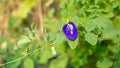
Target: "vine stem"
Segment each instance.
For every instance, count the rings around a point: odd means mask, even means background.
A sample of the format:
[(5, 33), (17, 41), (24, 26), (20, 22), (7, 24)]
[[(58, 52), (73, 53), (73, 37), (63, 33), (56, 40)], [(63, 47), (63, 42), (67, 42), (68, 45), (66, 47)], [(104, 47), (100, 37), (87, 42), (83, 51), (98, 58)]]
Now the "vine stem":
[[(22, 54), (25, 55), (19, 58), (5, 63), (1, 64), (0, 63), (0, 67), (14, 62), (19, 61), (23, 59), (27, 56), (33, 53), (37, 52), (42, 48), (39, 48), (33, 51), (34, 52), (28, 53), (27, 54), (25, 53)], [(56, 52), (54, 48), (51, 49), (54, 50), (54, 54), (56, 54)], [(56, 43), (54, 42), (49, 45), (54, 45)]]
[(3, 66), (14, 62), (19, 61), (23, 59), (27, 56), (35, 52), (38, 52), (41, 48), (37, 48), (39, 49), (33, 50), (35, 51), (31, 53), (23, 54), (25, 55), (19, 58), (5, 63), (1, 64), (0, 65), (1, 66)]
[(21, 60), (26, 57), (26, 55), (22, 57), (11, 61), (1, 64), (0, 65), (1, 66), (2, 66), (15, 62)]

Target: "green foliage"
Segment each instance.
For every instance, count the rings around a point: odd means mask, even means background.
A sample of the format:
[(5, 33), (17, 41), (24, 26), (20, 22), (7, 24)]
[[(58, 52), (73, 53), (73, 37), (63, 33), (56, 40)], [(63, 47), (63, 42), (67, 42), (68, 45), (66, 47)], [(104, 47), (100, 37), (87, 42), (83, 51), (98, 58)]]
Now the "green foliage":
[(47, 63), (47, 62), (52, 56), (52, 52), (50, 47), (46, 47), (46, 49), (45, 47), (43, 52), (45, 53), (41, 54), (40, 60), (37, 61), (40, 63)]
[(94, 20), (90, 20), (90, 21), (86, 23), (85, 28), (87, 32), (89, 32), (95, 29), (96, 25), (95, 26)]
[(51, 9), (50, 11), (49, 9), (48, 16), (50, 18), (52, 18), (54, 14), (55, 10), (56, 9)]
[(114, 63), (114, 68), (119, 68), (120, 66), (120, 62), (119, 61)]
[(62, 44), (60, 43), (64, 42), (65, 37), (63, 33), (64, 32), (59, 32), (61, 33), (57, 33), (56, 42), (58, 44)]
[(79, 38), (78, 40), (78, 38), (73, 41), (68, 40), (68, 43), (71, 49), (75, 49), (77, 47), (78, 43)]
[[(18, 41), (18, 48), (15, 52), (13, 43), (9, 42), (8, 41), (7, 48), (3, 49), (0, 49), (0, 56), (2, 56), (7, 55), (7, 56), (4, 61), (6, 61), (3, 63), (6, 63), (21, 57), (25, 58), (20, 59), (20, 60), (4, 66), (7, 68), (21, 68), (23, 67), (19, 67), (23, 65), (24, 68), (33, 68), (37, 66), (39, 67), (39, 66), (44, 68), (48, 67), (49, 68), (119, 68), (120, 66), (120, 11), (120, 1), (118, 0), (68, 0), (62, 0), (60, 4), (60, 12), (56, 12), (60, 15), (59, 18), (55, 18), (56, 10), (55, 8), (51, 8), (48, 12), (47, 14), (48, 18), (44, 18), (44, 25), (45, 30), (44, 34), (44, 38), (43, 40), (39, 39), (39, 34), (37, 28), (32, 24), (30, 28), (26, 28), (23, 35), (22, 34), (20, 38)], [(63, 25), (68, 22), (65, 21), (67, 20), (71, 21), (75, 23), (78, 29), (79, 34), (77, 39), (72, 41), (68, 39), (67, 39), (62, 30)], [(31, 8), (35, 7), (36, 6), (36, 2), (29, 1), (29, 3), (27, 0), (20, 5), (22, 5), (21, 9), (19, 9), (18, 17), (22, 18), (26, 18)], [(10, 19), (9, 23), (10, 27), (18, 27), (19, 24), (15, 24), (15, 23), (17, 19), (11, 16)], [(0, 38), (0, 45), (7, 40), (8, 37), (5, 36)], [(55, 50), (52, 50), (51, 46), (55, 48)], [(26, 59), (25, 57), (24, 56), (26, 56), (27, 55)], [(40, 49), (37, 51), (35, 50)]]
[[(61, 57), (55, 60), (52, 60), (54, 61), (50, 63), (50, 67), (48, 68), (65, 68), (67, 64), (68, 58), (67, 57), (63, 58)], [(59, 62), (59, 63), (58, 64), (58, 62)]]
[(92, 45), (96, 45), (97, 42), (97, 38), (95, 34), (91, 33), (86, 33), (85, 36), (85, 40), (91, 44)]
[(34, 63), (32, 59), (30, 58), (26, 58), (24, 61), (24, 68), (34, 68)]
[(0, 38), (0, 45), (8, 39), (8, 37), (6, 36), (2, 36), (4, 37)]
[(30, 42), (31, 40), (26, 36), (22, 36), (20, 40), (18, 41), (18, 45), (21, 46)]
[(88, 63), (88, 59), (85, 57), (84, 57), (79, 60), (80, 66), (82, 66)]
[[(30, 10), (37, 5), (37, 1), (30, 1), (26, 0), (22, 2), (20, 6), (20, 9), (18, 9), (18, 15), (17, 13), (18, 17), (22, 18), (26, 18)], [(23, 12), (23, 10), (24, 10), (24, 11)]]
[(7, 45), (7, 49), (9, 52), (13, 52), (14, 51), (13, 47), (14, 49), (14, 44), (11, 42), (10, 41)]
[(97, 67), (100, 68), (108, 68), (112, 66), (113, 62), (107, 58), (105, 57), (101, 59), (97, 62)]

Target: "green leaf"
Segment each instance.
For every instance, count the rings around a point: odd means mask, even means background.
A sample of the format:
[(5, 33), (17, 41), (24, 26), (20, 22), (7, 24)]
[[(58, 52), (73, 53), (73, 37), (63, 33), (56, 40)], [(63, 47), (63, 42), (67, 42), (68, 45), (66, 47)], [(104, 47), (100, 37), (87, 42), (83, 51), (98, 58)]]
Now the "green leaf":
[(3, 56), (1, 55), (6, 54), (7, 50), (8, 49), (0, 49), (0, 56)]
[(97, 36), (95, 34), (91, 33), (86, 33), (85, 36), (85, 40), (92, 45), (96, 45), (97, 41)]
[(109, 44), (108, 49), (114, 53), (118, 53), (120, 49), (119, 46), (116, 45), (112, 46), (114, 45), (110, 46)]
[(114, 39), (116, 37), (117, 33), (116, 29), (112, 28), (114, 29), (111, 28), (109, 29), (104, 29), (102, 32), (102, 37), (106, 39)]
[(55, 9), (53, 8), (49, 10), (48, 14), (49, 18), (52, 18), (54, 15)]
[(57, 33), (56, 43), (59, 44), (60, 44), (64, 41), (65, 37), (63, 33), (64, 32), (59, 32), (61, 33)]
[(47, 39), (48, 42), (53, 41), (56, 37), (57, 33), (49, 33)]
[(93, 20), (92, 19), (88, 21), (85, 26), (86, 31), (89, 32), (95, 29), (96, 26)]
[[(19, 66), (21, 63), (21, 61), (17, 61), (6, 65), (5, 68), (19, 68)], [(13, 55), (12, 57), (14, 58)], [(13, 60), (14, 60), (14, 59), (13, 58)], [(8, 60), (8, 62), (9, 62), (9, 61)]]
[(48, 42), (48, 34), (44, 33), (44, 41), (47, 42)]
[(73, 16), (69, 18), (70, 20), (70, 21), (74, 22), (77, 27), (81, 25), (80, 24), (79, 17), (78, 16), (74, 16), (73, 18)]
[(66, 6), (65, 1), (62, 1), (59, 6), (61, 7), (59, 8), (65, 8)]
[[(31, 40), (35, 37), (33, 37), (33, 33), (31, 32), (29, 28), (25, 28), (25, 35), (28, 36)], [(32, 30), (33, 30), (33, 29), (32, 28)]]
[(79, 62), (79, 63), (81, 66), (88, 63), (88, 59), (85, 57), (84, 57), (80, 59)]
[(59, 22), (57, 25), (57, 30), (61, 31), (62, 30), (63, 22)]
[(54, 62), (51, 62), (49, 68), (66, 68), (67, 63), (68, 59), (69, 58), (65, 57), (63, 58), (59, 58), (55, 60), (52, 61)]
[(68, 39), (68, 43), (71, 49), (75, 49), (77, 47), (79, 39), (78, 41), (78, 37), (77, 39), (73, 41), (69, 40)]
[(110, 19), (103, 17), (99, 17), (94, 19), (94, 23), (98, 26), (103, 28), (102, 31), (102, 38), (108, 39), (113, 38), (116, 36), (117, 32), (117, 30), (116, 30), (114, 25), (112, 21)]
[(107, 18), (103, 17), (100, 17), (96, 18), (92, 21), (98, 26), (103, 27), (103, 29), (110, 29), (114, 28), (114, 26), (111, 20)]
[(0, 38), (0, 45), (8, 39), (8, 37), (4, 36)]
[(34, 29), (35, 25), (34, 21), (33, 23), (32, 21), (31, 28), (32, 29)]
[(57, 54), (65, 54), (66, 48), (64, 43), (63, 43), (59, 45), (57, 45), (55, 44), (54, 46)]
[(96, 66), (99, 68), (108, 68), (112, 66), (113, 62), (114, 61), (112, 61), (106, 57), (103, 58), (98, 61), (97, 62)]
[[(73, 67), (74, 68), (80, 68), (80, 65), (83, 65), (80, 60), (81, 59), (77, 57), (79, 56), (75, 56), (73, 55), (73, 58), (71, 59), (71, 63)], [(70, 52), (73, 54), (74, 52)], [(86, 62), (86, 61), (85, 60), (85, 62)]]
[(18, 42), (19, 47), (20, 46), (25, 45), (31, 42), (31, 40), (26, 36), (22, 36), (20, 40)]
[(97, 44), (96, 47), (96, 51), (95, 51), (97, 56), (102, 57), (107, 56), (109, 51), (107, 51), (109, 50), (105, 48), (101, 45)]
[(53, 57), (51, 48), (49, 47), (45, 47), (43, 51), (44, 51), (42, 55), (41, 53), (40, 60), (38, 60), (38, 63), (47, 63), (50, 58)]
[(85, 27), (85, 26), (87, 22), (88, 21), (90, 20), (86, 17), (83, 17), (78, 20), (82, 21), (80, 23), (81, 26)]
[(116, 60), (120, 60), (120, 52), (115, 52), (117, 53), (113, 53), (114, 56)]
[(112, 7), (114, 8), (118, 7), (120, 3), (118, 1), (114, 1), (116, 2), (113, 2)]
[(11, 42), (10, 41), (7, 45), (7, 49), (10, 51), (14, 51), (14, 44)]
[(24, 68), (34, 68), (34, 63), (32, 59), (30, 58), (26, 58), (24, 61)]
[(98, 27), (97, 27), (93, 30), (93, 34), (94, 33), (98, 35), (102, 34), (101, 33), (101, 31), (102, 29)]
[(117, 37), (117, 36), (113, 38), (113, 43), (119, 43), (120, 41), (120, 37)]
[(120, 61), (114, 63), (114, 67), (112, 68), (119, 68), (120, 66)]
[[(9, 53), (8, 52), (6, 53), (7, 55), (5, 61), (6, 61), (6, 64), (8, 62), (9, 64), (5, 65), (5, 68), (19, 68), (19, 65), (21, 64), (21, 60), (20, 60), (20, 57), (22, 57), (20, 54), (22, 53), (18, 52), (18, 51), (15, 52), (15, 54), (12, 53), (12, 54)], [(18, 60), (14, 62), (14, 60)], [(9, 63), (9, 62), (12, 62), (12, 63)], [(12, 61), (13, 61), (13, 62)]]
[(103, 14), (107, 17), (110, 18), (114, 17), (114, 13), (113, 12), (109, 12), (111, 13)]
[(113, 53), (115, 57), (115, 59), (116, 59), (120, 60), (120, 52), (116, 53)]

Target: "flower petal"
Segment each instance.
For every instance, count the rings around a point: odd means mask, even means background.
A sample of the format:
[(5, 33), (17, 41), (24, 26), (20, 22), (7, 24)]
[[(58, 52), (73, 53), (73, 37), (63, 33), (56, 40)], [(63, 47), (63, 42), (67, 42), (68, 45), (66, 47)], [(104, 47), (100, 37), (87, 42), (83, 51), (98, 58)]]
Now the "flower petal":
[(69, 23), (64, 25), (63, 27), (63, 31), (66, 36), (69, 40), (75, 40), (78, 36), (78, 31), (76, 26), (73, 22), (69, 22)]

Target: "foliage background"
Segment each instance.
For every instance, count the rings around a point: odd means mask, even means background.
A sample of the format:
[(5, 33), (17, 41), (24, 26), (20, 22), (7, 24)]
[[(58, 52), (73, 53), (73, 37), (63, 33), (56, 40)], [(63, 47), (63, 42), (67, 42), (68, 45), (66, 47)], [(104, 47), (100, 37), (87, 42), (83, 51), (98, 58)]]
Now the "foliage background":
[[(120, 66), (120, 1), (118, 0), (0, 0), (0, 68), (119, 68)], [(63, 25), (66, 23), (66, 19), (75, 23), (79, 31), (79, 36), (76, 40), (72, 41), (68, 40), (63, 33), (62, 30)], [(56, 51), (57, 55), (53, 55), (51, 47), (54, 47)]]

